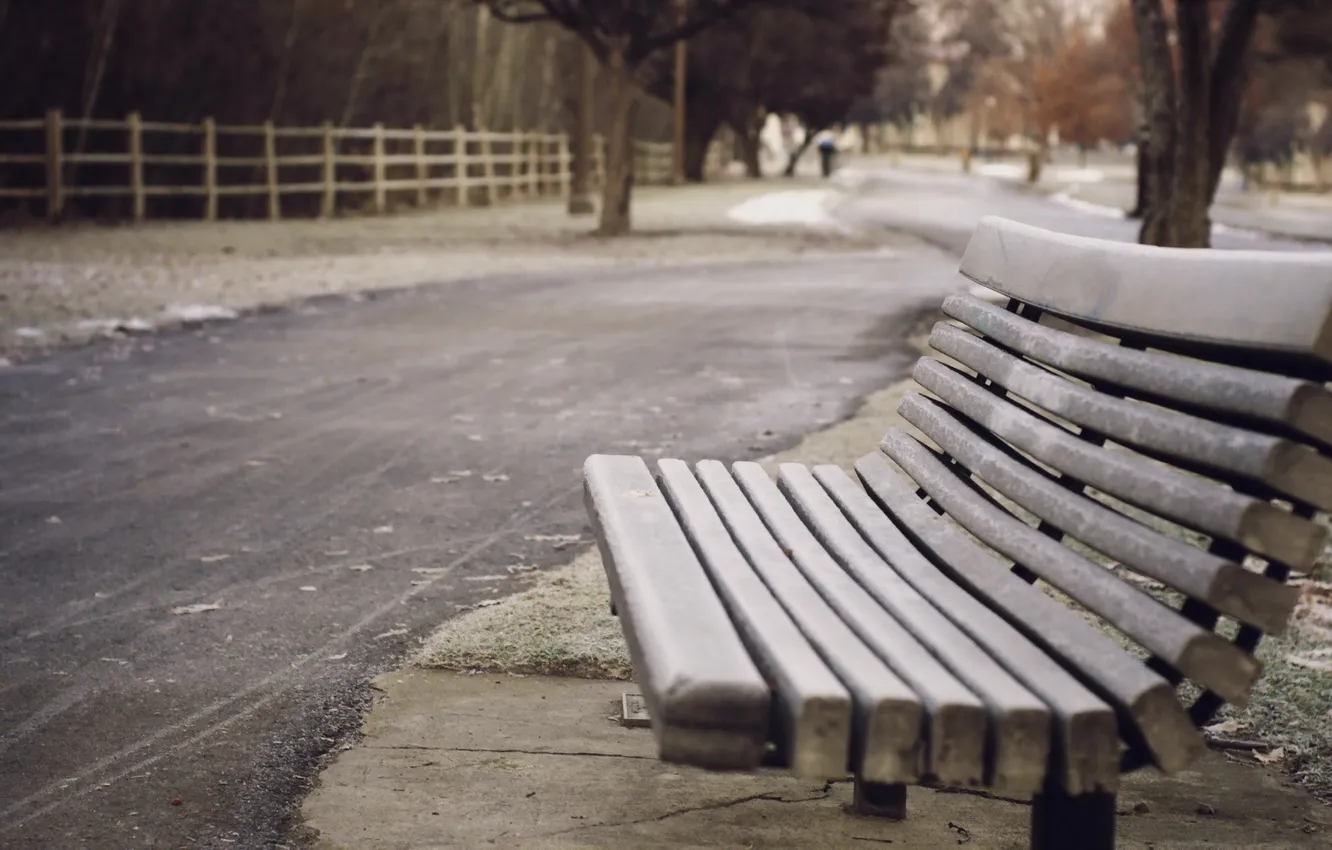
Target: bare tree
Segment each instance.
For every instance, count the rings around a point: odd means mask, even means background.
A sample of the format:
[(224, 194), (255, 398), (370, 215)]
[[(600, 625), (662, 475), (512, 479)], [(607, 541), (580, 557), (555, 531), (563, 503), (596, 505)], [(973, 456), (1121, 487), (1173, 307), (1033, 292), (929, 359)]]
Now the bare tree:
[(474, 0), (488, 7), (497, 19), (512, 23), (552, 21), (577, 34), (595, 54), (608, 75), (611, 118), (599, 232), (609, 236), (626, 234), (631, 228), (630, 206), (633, 180), (631, 131), (638, 98), (638, 75), (648, 57), (705, 30), (759, 0), (691, 0), (685, 5), (657, 0)]
[[(1238, 124), (1246, 70), (1245, 61), (1260, 10), (1261, 0), (1228, 0), (1218, 25), (1207, 0), (1178, 0), (1173, 28), (1161, 0), (1132, 0), (1135, 26), (1138, 34), (1146, 131), (1141, 140), (1143, 151), (1141, 160), (1144, 215), (1140, 243), (1181, 247), (1206, 247), (1211, 243), (1209, 210)], [(1173, 40), (1178, 47), (1178, 63), (1170, 46)], [(1212, 43), (1214, 28), (1217, 32), (1215, 48)]]

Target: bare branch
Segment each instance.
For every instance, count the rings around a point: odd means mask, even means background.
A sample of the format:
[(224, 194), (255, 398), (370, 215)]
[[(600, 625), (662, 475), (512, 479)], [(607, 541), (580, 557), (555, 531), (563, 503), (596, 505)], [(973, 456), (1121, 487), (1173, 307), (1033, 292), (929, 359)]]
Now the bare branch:
[(1212, 194), (1216, 191), (1224, 166), (1226, 155), (1238, 126), (1241, 100), (1246, 69), (1245, 56), (1256, 26), (1261, 0), (1231, 0), (1222, 24), (1211, 75), (1209, 98), (1211, 108), (1209, 150), (1209, 187)]
[(689, 4), (687, 14), (680, 23), (646, 39), (638, 51), (640, 59), (656, 51), (670, 47), (680, 41), (689, 39), (720, 22), (730, 18), (746, 8), (756, 5), (759, 0), (694, 0)]
[(552, 16), (544, 4), (535, 0), (475, 0), (478, 4), (488, 6), (494, 18), (505, 23), (518, 24), (542, 22), (552, 20)]

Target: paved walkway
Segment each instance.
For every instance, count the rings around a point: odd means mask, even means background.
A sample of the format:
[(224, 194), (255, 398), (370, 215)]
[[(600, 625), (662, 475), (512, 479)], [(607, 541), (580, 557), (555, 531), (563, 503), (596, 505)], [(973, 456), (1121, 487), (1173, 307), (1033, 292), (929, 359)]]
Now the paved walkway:
[[(657, 762), (651, 732), (617, 724), (618, 702), (630, 684), (580, 680), (408, 671), (380, 677), (381, 702), (367, 720), (363, 743), (338, 757), (304, 807), (306, 829), (317, 831), (317, 850), (422, 850), (449, 847), (561, 848), (773, 848), (967, 847), (977, 850), (1015, 850), (1026, 847), (1030, 807), (1021, 801), (911, 788), (906, 821), (898, 823), (855, 817), (844, 811), (852, 796), (850, 783), (809, 783), (768, 771), (754, 775), (714, 774)], [(1239, 765), (1213, 753), (1192, 770), (1168, 781), (1146, 771), (1128, 779), (1120, 795), (1119, 848), (1181, 850), (1221, 847), (1301, 850), (1327, 847), (1328, 812), (1265, 770)]]

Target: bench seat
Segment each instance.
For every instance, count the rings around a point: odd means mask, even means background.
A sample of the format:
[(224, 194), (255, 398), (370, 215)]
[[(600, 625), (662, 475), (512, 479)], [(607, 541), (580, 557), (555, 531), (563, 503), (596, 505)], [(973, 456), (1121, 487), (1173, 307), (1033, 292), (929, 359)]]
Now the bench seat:
[[(1122, 772), (1150, 764), (1168, 773), (1185, 769), (1206, 749), (1201, 728), (1225, 702), (1244, 706), (1262, 670), (1252, 653), (1262, 635), (1283, 631), (1298, 599), (1287, 574), (1308, 568), (1326, 544), (1326, 531), (1311, 518), (1332, 505), (1332, 395), (1323, 383), (1331, 376), (1332, 262), (1321, 256), (1275, 260), (1292, 305), (1323, 314), (1285, 316), (1277, 298), (1249, 329), (1215, 308), (1165, 322), (1145, 303), (1142, 276), (1173, 274), (1186, 294), (1201, 292), (1200, 270), (1219, 276), (1218, 293), (1247, 305), (1234, 264), (1256, 276), (1271, 263), (1257, 252), (1231, 253), (1223, 266), (1214, 257), (1067, 237), (989, 218), (981, 224), (962, 264), (964, 275), (1009, 297), (1006, 309), (965, 294), (948, 297), (929, 341), (939, 356), (922, 358), (913, 374), (922, 392), (905, 395), (898, 411), (915, 432), (895, 428), (851, 469), (783, 463), (774, 478), (757, 464), (595, 455), (584, 465), (587, 505), (662, 759), (723, 771), (779, 767), (816, 781), (853, 777), (861, 813), (904, 817), (907, 784), (982, 788), (1033, 799), (1033, 847), (1113, 848), (1114, 798)], [(1170, 286), (1159, 280), (1152, 291), (1168, 299)]]

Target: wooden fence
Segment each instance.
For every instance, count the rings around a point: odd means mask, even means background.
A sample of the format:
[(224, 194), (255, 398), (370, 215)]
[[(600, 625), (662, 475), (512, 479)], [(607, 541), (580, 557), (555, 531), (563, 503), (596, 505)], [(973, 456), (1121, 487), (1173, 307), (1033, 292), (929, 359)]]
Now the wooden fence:
[[(382, 215), (395, 206), (447, 203), (463, 206), (496, 203), (505, 199), (568, 195), (571, 181), (569, 138), (565, 134), (452, 130), (386, 128), (381, 123), (368, 128), (314, 127), (222, 126), (209, 117), (200, 124), (149, 122), (132, 112), (124, 121), (70, 119), (53, 109), (42, 119), (0, 122), (0, 151), (24, 151), (0, 154), (0, 199), (43, 199), (47, 218), (59, 222), (72, 198), (129, 199), (123, 214), (138, 222), (154, 216), (153, 199), (172, 199), (174, 217), (180, 217), (180, 199), (192, 199), (190, 213), (209, 221), (218, 219), (222, 202), (232, 198), (249, 199), (241, 213), (276, 220), (284, 217), (284, 199), (303, 197), (302, 213), (330, 217), (346, 206)], [(669, 183), (672, 177), (672, 144), (635, 141), (635, 181), (648, 184)], [(595, 138), (592, 180), (600, 187), (605, 173), (605, 139)], [(719, 148), (709, 160), (718, 168)]]

